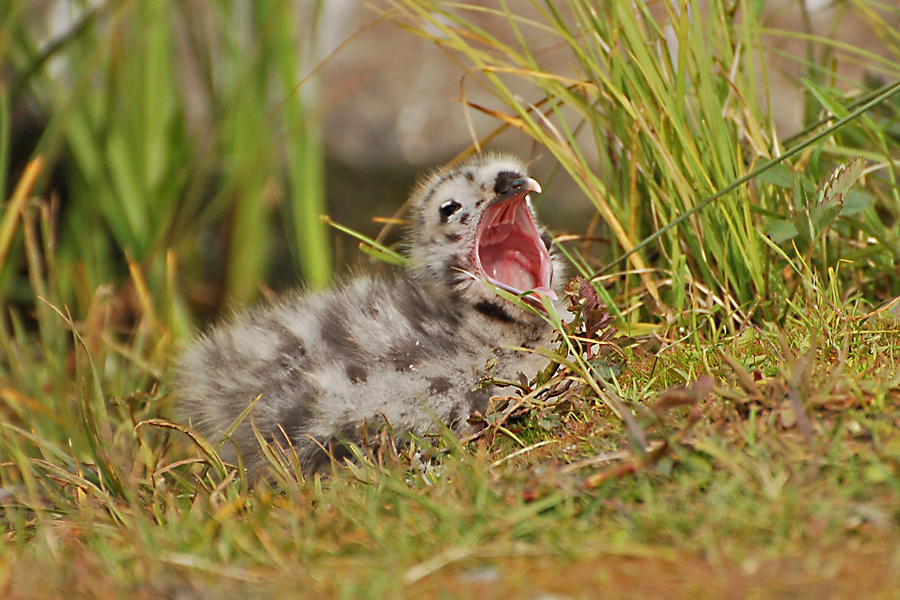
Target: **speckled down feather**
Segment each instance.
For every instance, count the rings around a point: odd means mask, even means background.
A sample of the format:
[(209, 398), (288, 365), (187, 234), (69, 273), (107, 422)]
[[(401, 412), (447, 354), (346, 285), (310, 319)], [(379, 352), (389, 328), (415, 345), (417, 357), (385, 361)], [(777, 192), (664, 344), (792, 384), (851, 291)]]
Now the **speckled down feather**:
[[(200, 337), (178, 360), (176, 383), (181, 415), (212, 441), (216, 442), (255, 398), (260, 397), (252, 412), (252, 421), (267, 441), (295, 450), (306, 473), (313, 473), (329, 463), (329, 456), (322, 448), (334, 448), (345, 442), (359, 442), (365, 427), (370, 432), (388, 423), (392, 429), (422, 435), (436, 430), (439, 421), (461, 435), (472, 430), (466, 419), (475, 411), (484, 411), (495, 389), (475, 389), (490, 358), (498, 359), (492, 376), (513, 380), (519, 371), (531, 377), (547, 360), (513, 347), (535, 348), (549, 344), (553, 332), (545, 320), (500, 298), (484, 280), (517, 293), (533, 290), (553, 298), (556, 266), (548, 251), (550, 241), (536, 229), (527, 194), (541, 189), (517, 159), (503, 155), (480, 155), (457, 166), (446, 167), (423, 180), (411, 198), (412, 222), (407, 248), (413, 266), (382, 279), (360, 277), (326, 293), (288, 296), (273, 304), (245, 312)], [(258, 442), (246, 418), (223, 446), (223, 458), (234, 461), (236, 449), (252, 472), (263, 463)]]

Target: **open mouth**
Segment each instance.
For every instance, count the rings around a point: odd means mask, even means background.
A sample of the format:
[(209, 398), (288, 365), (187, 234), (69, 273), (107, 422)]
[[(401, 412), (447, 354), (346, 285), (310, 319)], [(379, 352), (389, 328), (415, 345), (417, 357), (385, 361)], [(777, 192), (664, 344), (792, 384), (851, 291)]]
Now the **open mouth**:
[(551, 288), (552, 265), (550, 255), (542, 240), (526, 202), (528, 192), (541, 192), (540, 185), (531, 178), (521, 180), (521, 193), (498, 201), (486, 209), (479, 225), (476, 240), (476, 264), (481, 276), (497, 287), (518, 295), (532, 291), (525, 299), (539, 305), (538, 293), (556, 299), (556, 294)]

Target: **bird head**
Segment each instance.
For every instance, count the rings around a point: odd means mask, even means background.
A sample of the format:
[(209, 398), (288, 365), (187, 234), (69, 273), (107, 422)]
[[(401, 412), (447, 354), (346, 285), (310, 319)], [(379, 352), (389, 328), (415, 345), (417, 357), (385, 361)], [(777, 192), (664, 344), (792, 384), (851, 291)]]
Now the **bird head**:
[(498, 154), (484, 154), (444, 168), (426, 177), (418, 186), (411, 199), (413, 213), (409, 252), (414, 267), (422, 278), (440, 293), (453, 294), (477, 308), (487, 308), (511, 318), (519, 315), (516, 308), (498, 296), (491, 286), (519, 295), (527, 302), (540, 307), (540, 295), (556, 299), (553, 288), (554, 263), (550, 251), (550, 237), (539, 228), (530, 201), (530, 194), (541, 192), (541, 186), (528, 175), (524, 164), (513, 156)]

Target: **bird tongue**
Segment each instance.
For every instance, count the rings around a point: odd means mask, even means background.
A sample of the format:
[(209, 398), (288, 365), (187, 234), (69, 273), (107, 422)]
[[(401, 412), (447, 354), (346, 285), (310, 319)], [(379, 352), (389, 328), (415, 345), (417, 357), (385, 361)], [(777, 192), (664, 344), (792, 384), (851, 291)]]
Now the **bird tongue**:
[(552, 266), (549, 253), (542, 241), (526, 202), (527, 192), (497, 203), (486, 210), (479, 227), (476, 249), (477, 262), (485, 278), (492, 284), (515, 294), (531, 291), (555, 299), (557, 294), (550, 288)]

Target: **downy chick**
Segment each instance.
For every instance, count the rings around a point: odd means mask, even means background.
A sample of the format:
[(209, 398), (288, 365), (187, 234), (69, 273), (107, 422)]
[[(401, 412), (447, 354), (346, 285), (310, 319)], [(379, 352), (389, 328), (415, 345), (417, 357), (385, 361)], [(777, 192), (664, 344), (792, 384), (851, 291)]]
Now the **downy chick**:
[(513, 380), (519, 371), (531, 377), (547, 360), (511, 347), (535, 348), (549, 344), (553, 331), (545, 320), (501, 298), (486, 282), (515, 294), (533, 291), (526, 299), (535, 303), (539, 294), (555, 299), (555, 263), (549, 251), (550, 241), (537, 227), (527, 195), (542, 191), (538, 183), (527, 176), (525, 165), (512, 156), (487, 154), (439, 170), (424, 179), (413, 193), (408, 249), (411, 267), (386, 278), (360, 277), (326, 293), (289, 296), (271, 305), (250, 310), (208, 332), (192, 345), (178, 362), (176, 382), (182, 416), (215, 443), (255, 398), (260, 397), (250, 416), (236, 428), (222, 450), (223, 459), (233, 461), (238, 450), (249, 470), (256, 471), (262, 463), (259, 445), (250, 425), (250, 419), (268, 442), (296, 451), (305, 474), (313, 473), (327, 464), (330, 456), (322, 448), (339, 448), (342, 442), (360, 442), (365, 428), (370, 432), (387, 424), (395, 431), (408, 431), (420, 436), (438, 429), (438, 420), (460, 435), (473, 431), (466, 419), (475, 411), (485, 411), (494, 389), (473, 389), (485, 373), (487, 360), (497, 358), (493, 377)]

